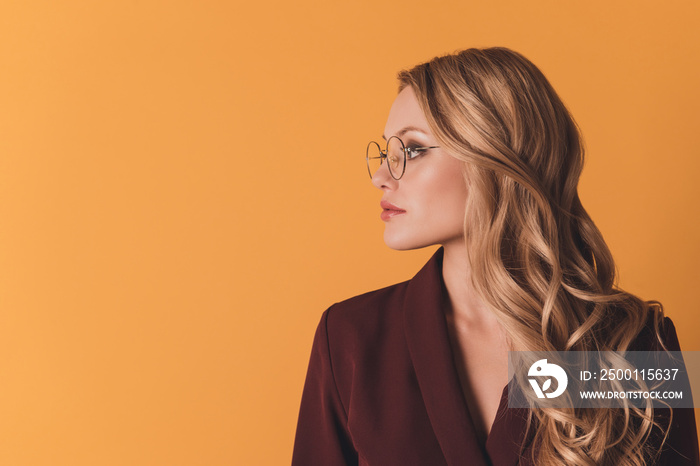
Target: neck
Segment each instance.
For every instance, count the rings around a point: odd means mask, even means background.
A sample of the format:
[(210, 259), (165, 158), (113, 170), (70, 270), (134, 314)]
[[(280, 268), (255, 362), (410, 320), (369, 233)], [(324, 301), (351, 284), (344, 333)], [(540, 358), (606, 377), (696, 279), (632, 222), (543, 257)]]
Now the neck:
[(467, 251), (463, 240), (443, 245), (444, 250), (442, 270), (443, 279), (447, 290), (451, 306), (452, 317), (460, 321), (489, 326), (498, 325), (495, 317), (478, 295), (471, 282), (471, 270), (469, 266)]

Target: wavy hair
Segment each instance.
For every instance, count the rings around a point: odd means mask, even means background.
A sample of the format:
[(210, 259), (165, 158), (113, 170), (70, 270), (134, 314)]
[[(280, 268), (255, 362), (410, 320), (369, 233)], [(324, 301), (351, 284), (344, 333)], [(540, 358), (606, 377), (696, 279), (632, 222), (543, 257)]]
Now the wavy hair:
[[(660, 326), (664, 314), (660, 302), (645, 301), (616, 287), (615, 263), (603, 237), (580, 202), (577, 187), (584, 162), (584, 150), (578, 126), (542, 72), (524, 56), (505, 48), (468, 49), (452, 55), (442, 56), (399, 73), (399, 90), (411, 86), (434, 134), (444, 150), (465, 163), (465, 178), (469, 187), (464, 226), (473, 286), (504, 328), (513, 351), (626, 351), (650, 318), (657, 340), (663, 345)], [(647, 442), (655, 426), (664, 430), (655, 420), (650, 403), (644, 410), (628, 406), (611, 409), (561, 409), (530, 407), (527, 432), (533, 432), (533, 460), (539, 465), (577, 464), (644, 465), (656, 455)]]

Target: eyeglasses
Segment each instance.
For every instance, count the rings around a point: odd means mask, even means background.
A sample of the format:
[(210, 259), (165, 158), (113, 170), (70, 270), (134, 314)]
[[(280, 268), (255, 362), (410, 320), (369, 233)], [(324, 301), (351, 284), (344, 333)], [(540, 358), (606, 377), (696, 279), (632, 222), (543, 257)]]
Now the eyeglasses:
[(375, 173), (386, 159), (390, 174), (395, 180), (399, 180), (403, 176), (406, 166), (406, 161), (417, 157), (421, 155), (429, 149), (439, 148), (439, 146), (420, 147), (416, 146), (410, 146), (406, 147), (401, 139), (396, 136), (392, 136), (387, 141), (385, 150), (382, 150), (378, 142), (371, 141), (368, 145), (366, 151), (366, 156), (367, 168), (371, 179)]

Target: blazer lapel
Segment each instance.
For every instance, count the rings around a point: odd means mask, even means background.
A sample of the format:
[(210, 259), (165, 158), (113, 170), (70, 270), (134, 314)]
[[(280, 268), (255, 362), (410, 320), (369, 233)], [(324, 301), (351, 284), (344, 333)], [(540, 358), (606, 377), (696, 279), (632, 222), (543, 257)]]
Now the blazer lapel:
[[(486, 442), (485, 449), (479, 444), (456, 370), (443, 309), (443, 299), (447, 299), (442, 278), (442, 260), (444, 251), (441, 247), (408, 284), (403, 310), (403, 321), (407, 344), (430, 421), (448, 465), (499, 466), (511, 466), (519, 464), (530, 464), (529, 457), (531, 451), (527, 449), (521, 454), (520, 448), (527, 425), (528, 410), (519, 408), (508, 408), (508, 385), (503, 391), (497, 414)], [(531, 443), (533, 435), (529, 435), (526, 445)]]
[(508, 408), (508, 393), (511, 388), (508, 384), (504, 389), (495, 419), (486, 441), (486, 450), (491, 461), (494, 466), (532, 465), (530, 458), (531, 452), (529, 446), (533, 439), (533, 428), (531, 427), (525, 447), (521, 453), (521, 447), (527, 427), (528, 410), (521, 408)]
[(470, 465), (485, 466), (489, 464), (484, 452), (478, 442), (456, 371), (442, 306), (443, 301), (442, 264), (443, 249), (441, 247), (408, 284), (404, 306), (404, 329), (409, 350), (423, 399), (434, 431), (446, 460), (449, 465), (464, 465), (468, 458)]

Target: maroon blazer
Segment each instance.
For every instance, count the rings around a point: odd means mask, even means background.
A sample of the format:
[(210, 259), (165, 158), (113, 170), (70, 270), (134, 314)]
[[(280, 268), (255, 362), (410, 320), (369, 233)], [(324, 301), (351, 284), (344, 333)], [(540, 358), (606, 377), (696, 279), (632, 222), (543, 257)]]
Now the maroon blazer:
[[(524, 438), (528, 410), (507, 407), (508, 386), (504, 388), (496, 417), (485, 445), (479, 443), (460, 384), (452, 352), (442, 305), (446, 292), (442, 278), (442, 247), (423, 268), (409, 281), (358, 296), (332, 306), (323, 313), (315, 335), (301, 403), (292, 461), (293, 466), (373, 465), (382, 466), (494, 465), (498, 466), (531, 465), (531, 439)], [(693, 409), (676, 409), (670, 435), (659, 465), (700, 465), (695, 417)], [(673, 323), (666, 318), (667, 342), (670, 350), (680, 350)], [(638, 336), (638, 349), (644, 349), (646, 341), (651, 341), (651, 332)], [(520, 443), (528, 445), (520, 455)]]

